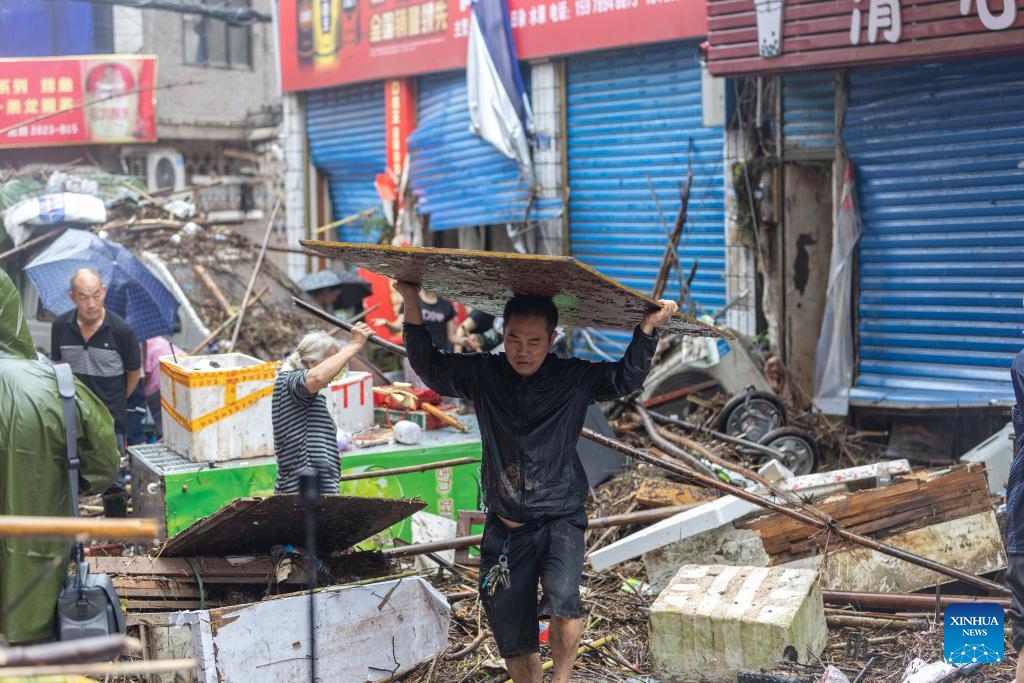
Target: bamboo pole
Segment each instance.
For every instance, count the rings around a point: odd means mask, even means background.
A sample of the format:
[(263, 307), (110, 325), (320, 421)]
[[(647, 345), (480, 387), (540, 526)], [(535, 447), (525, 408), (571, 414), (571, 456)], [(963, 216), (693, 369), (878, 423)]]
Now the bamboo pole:
[[(792, 509), (759, 495), (722, 482), (715, 477), (687, 467), (679, 463), (666, 460), (584, 427), (581, 435), (601, 445), (629, 456), (635, 460), (647, 463), (677, 475), (692, 483), (715, 489), (791, 518), (813, 528), (833, 533), (847, 541), (908, 562), (989, 591), (1004, 595), (1009, 595), (1009, 589), (1005, 586), (908, 552), (884, 544), (842, 528), (837, 521), (812, 506), (806, 506), (822, 519)], [(373, 335), (369, 340), (405, 357), (405, 349), (383, 341)], [(302, 302), (300, 307), (318, 315), (329, 322), (340, 323), (336, 318)], [(449, 548), (467, 547), (479, 543), (479, 538), (473, 543)], [(448, 548), (434, 547), (422, 552), (431, 552)], [(660, 416), (664, 422), (676, 423), (680, 422)], [(298, 306), (301, 301), (293, 298)]]
[[(118, 653), (138, 652), (143, 649), (143, 645), (138, 639), (119, 634), (112, 634), (67, 641), (24, 646), (0, 647), (0, 667), (24, 666), (43, 664), (54, 664), (79, 661), (114, 655)], [(4, 674), (4, 669), (0, 668), (0, 679)]]
[[(330, 230), (364, 218), (369, 218), (379, 209), (375, 208), (369, 209), (353, 214), (318, 227), (314, 230), (314, 234), (318, 236), (323, 234)], [(304, 252), (308, 254), (310, 252)]]
[(826, 614), (826, 624), (831, 628), (866, 628), (896, 630), (926, 630), (930, 627), (927, 619), (905, 619), (872, 617), (857, 615)]
[(207, 271), (205, 267), (199, 264), (193, 264), (193, 270), (207, 290), (212, 294), (227, 316), (233, 315), (234, 311), (223, 292)]
[(251, 295), (258, 275), (265, 257), (269, 240), (273, 230), (274, 223), (282, 202), (279, 196), (274, 206), (269, 218), (259, 253), (244, 295), (241, 304), (228, 350), (229, 353), (233, 351), (236, 344), (247, 307), (248, 300)]
[[(935, 595), (898, 593), (879, 593), (823, 590), (822, 593), (825, 604), (847, 604), (862, 608), (934, 611), (936, 607), (936, 599)], [(1010, 599), (984, 596), (950, 595), (940, 595), (938, 601), (939, 608), (944, 608), (952, 604), (983, 602), (995, 603), (1007, 610), (1010, 606)]]
[(469, 457), (461, 458), (422, 464), (423, 465), (410, 466), (340, 475), (339, 481), (343, 482), (372, 478), (384, 477), (414, 472), (421, 472), (448, 467), (453, 467), (466, 464), (480, 463), (478, 459)]
[(192, 659), (175, 659), (173, 660), (142, 660), (107, 663), (89, 663), (65, 664), (50, 666), (45, 665), (18, 667), (7, 667), (0, 669), (0, 677), (7, 678), (80, 675), (87, 676), (103, 676), (150, 673), (168, 673), (180, 671), (195, 671), (198, 663)]
[(29, 240), (17, 247), (11, 249), (0, 254), (0, 262), (35, 245), (55, 239), (64, 233), (67, 228), (62, 228), (50, 231)]
[(83, 518), (48, 516), (0, 516), (0, 537), (26, 537), (51, 536), (77, 538), (82, 536), (124, 540), (148, 540), (160, 536), (157, 520), (137, 518)]

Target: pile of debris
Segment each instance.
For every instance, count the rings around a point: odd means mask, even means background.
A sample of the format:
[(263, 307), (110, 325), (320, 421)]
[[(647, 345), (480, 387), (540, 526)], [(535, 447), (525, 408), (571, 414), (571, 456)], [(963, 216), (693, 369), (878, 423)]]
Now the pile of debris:
[[(880, 434), (855, 431), (771, 396), (771, 386), (760, 391), (740, 390), (735, 398), (712, 391), (718, 382), (691, 376), (687, 386), (656, 386), (660, 376), (656, 368), (643, 394), (606, 407), (618, 440), (680, 466), (700, 469), (729, 484), (719, 490), (695, 485), (693, 477), (670, 473), (654, 462), (633, 461), (617, 476), (595, 488), (587, 507), (592, 524), (586, 535), (588, 565), (581, 586), (585, 608), (585, 629), (573, 680), (613, 681), (730, 680), (787, 683), (829, 681), (953, 681), (982, 675), (987, 680), (1011, 680), (1015, 659), (978, 666), (951, 667), (943, 651), (943, 608), (955, 602), (994, 602), (1008, 608), (1001, 573), (1006, 561), (991, 483), (995, 476), (978, 463), (912, 471), (909, 461), (885, 459)], [(476, 594), (479, 577), (471, 556), (462, 552), (436, 566), (433, 581), (454, 603), (448, 649), (401, 680), (419, 682), (508, 680)], [(779, 611), (755, 585), (803, 580), (802, 599), (794, 600), (794, 623), (805, 623), (813, 611), (821, 623), (804, 637), (785, 631), (792, 644), (757, 660), (744, 643), (773, 642), (774, 635), (753, 635), (758, 610)], [(815, 440), (815, 471), (797, 475), (772, 465), (763, 440), (730, 430), (729, 411), (746, 409), (735, 422), (763, 434), (788, 427)], [(728, 486), (757, 492), (766, 499), (819, 523), (818, 528), (729, 494)], [(718, 595), (721, 604), (709, 613), (686, 614), (698, 602), (673, 599), (691, 589), (701, 596)], [(774, 457), (783, 463), (800, 464), (800, 453), (782, 443)], [(592, 520), (635, 516), (635, 523), (607, 526)], [(542, 659), (550, 663), (545, 623), (541, 621)], [(672, 511), (661, 522), (639, 516), (659, 510)], [(742, 615), (742, 626), (728, 624), (730, 613)], [(438, 561), (440, 545), (434, 545), (430, 557)], [(716, 588), (710, 591), (700, 582), (714, 580)]]
[[(182, 305), (179, 314), (185, 334), (177, 337), (193, 353), (217, 353), (227, 351), (233, 337), (238, 337), (231, 350), (266, 360), (280, 359), (293, 347), (310, 320), (292, 307), (290, 298), (309, 298), (260, 248), (239, 231), (196, 210), (200, 188), (174, 199), (149, 195), (136, 178), (103, 173), (94, 169), (76, 168), (73, 173), (49, 169), (30, 168), (8, 173), (0, 187), (0, 211), (4, 217), (4, 227), (0, 229), (0, 264), (18, 281), (22, 268), (69, 229), (86, 229), (125, 247), (161, 279)], [(273, 212), (268, 221), (262, 212), (249, 212), (261, 216), (268, 234), (280, 231), (284, 216)], [(258, 266), (256, 278), (250, 285), (250, 278)], [(246, 289), (251, 290), (243, 311)], [(242, 318), (237, 335), (234, 325)], [(270, 245), (268, 251), (281, 248)]]

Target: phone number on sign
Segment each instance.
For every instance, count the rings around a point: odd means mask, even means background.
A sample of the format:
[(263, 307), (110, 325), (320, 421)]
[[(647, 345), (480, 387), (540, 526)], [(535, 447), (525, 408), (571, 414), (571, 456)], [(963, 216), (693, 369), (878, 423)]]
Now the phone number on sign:
[(13, 138), (61, 136), (77, 135), (80, 131), (78, 123), (66, 123), (64, 124), (33, 124), (19, 127), (8, 132), (6, 137)]

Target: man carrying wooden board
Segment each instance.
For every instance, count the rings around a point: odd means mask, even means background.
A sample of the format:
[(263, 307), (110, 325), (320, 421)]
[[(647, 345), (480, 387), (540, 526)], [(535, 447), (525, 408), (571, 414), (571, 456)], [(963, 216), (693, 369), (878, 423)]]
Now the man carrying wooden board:
[[(549, 615), (555, 683), (569, 683), (582, 629), (582, 606), (579, 589), (583, 565), (586, 518), (583, 506), (588, 492), (587, 478), (576, 450), (588, 404), (621, 396), (641, 388), (657, 344), (655, 326), (671, 318), (678, 310), (676, 303), (665, 300), (635, 328), (632, 340), (619, 362), (589, 362), (575, 358), (561, 359), (550, 353), (559, 314), (550, 297), (516, 294), (504, 307), (505, 352), (501, 354), (448, 354), (435, 349), (425, 328), (419, 306), (419, 283), (398, 282), (396, 286), (405, 303), (405, 342), (410, 364), (427, 386), (441, 394), (474, 401), (483, 443), (482, 483), (488, 512), (481, 548), (481, 597), (497, 644), (515, 683), (541, 683), (538, 616)], [(538, 607), (536, 589), (539, 579), (543, 596)]]

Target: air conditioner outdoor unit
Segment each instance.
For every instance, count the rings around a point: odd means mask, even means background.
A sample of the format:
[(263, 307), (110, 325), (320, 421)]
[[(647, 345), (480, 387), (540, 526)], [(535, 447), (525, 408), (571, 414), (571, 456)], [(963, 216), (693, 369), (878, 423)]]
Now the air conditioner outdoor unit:
[(152, 192), (158, 190), (165, 189), (182, 190), (186, 184), (184, 157), (174, 149), (164, 148), (148, 151), (146, 155), (146, 167), (147, 189)]

